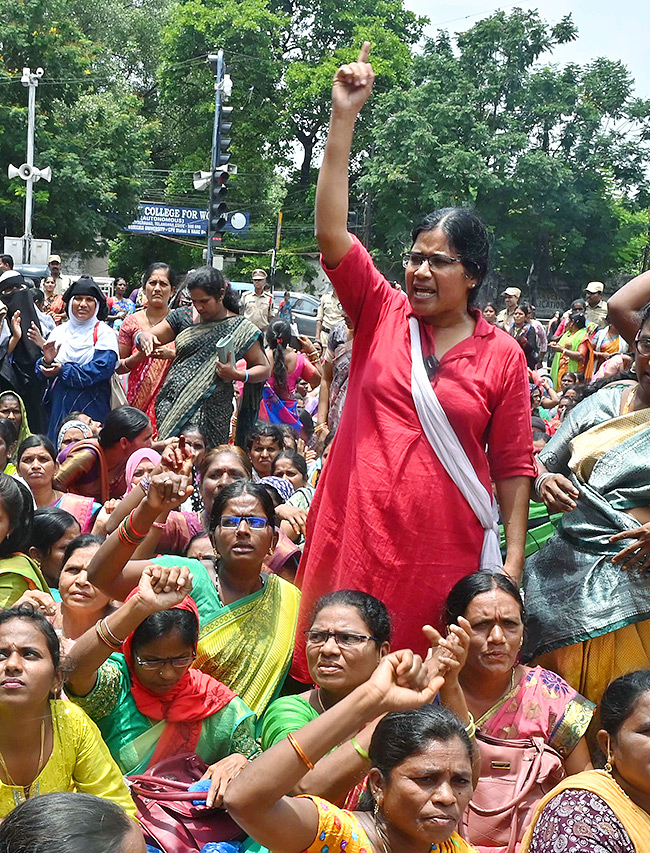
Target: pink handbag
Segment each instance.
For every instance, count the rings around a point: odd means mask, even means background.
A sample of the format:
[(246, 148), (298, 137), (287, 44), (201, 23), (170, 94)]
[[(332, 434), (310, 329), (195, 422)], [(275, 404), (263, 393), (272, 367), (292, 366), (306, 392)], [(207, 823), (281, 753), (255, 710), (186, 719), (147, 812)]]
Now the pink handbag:
[(222, 809), (208, 809), (204, 806), (193, 806), (192, 801), (207, 799), (207, 792), (189, 792), (188, 787), (202, 777), (208, 766), (194, 754), (188, 753), (163, 760), (157, 763), (144, 774), (127, 777), (131, 795), (137, 807), (137, 816), (145, 835), (166, 853), (196, 853), (208, 842), (227, 841), (245, 836), (243, 831)]
[(514, 740), (497, 738), (478, 732), (476, 737), (481, 759), (480, 778), (471, 801), (463, 816), (460, 827), (462, 836), (483, 853), (515, 853), (519, 847), (537, 804), (543, 796), (555, 787), (566, 775), (561, 756), (540, 737)]

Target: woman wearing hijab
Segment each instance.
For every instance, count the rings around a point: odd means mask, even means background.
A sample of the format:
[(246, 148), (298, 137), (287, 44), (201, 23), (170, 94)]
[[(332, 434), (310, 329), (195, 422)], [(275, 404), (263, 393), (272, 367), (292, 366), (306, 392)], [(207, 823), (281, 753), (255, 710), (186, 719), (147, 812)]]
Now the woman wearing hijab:
[(53, 442), (57, 440), (58, 425), (71, 411), (84, 412), (94, 419), (103, 422), (110, 411), (111, 381), (119, 356), (117, 339), (113, 330), (104, 321), (108, 312), (106, 298), (92, 278), (83, 276), (66, 290), (63, 297), (69, 321), (55, 328), (43, 346), (43, 358), (37, 362), (37, 369), (50, 383), (48, 394), (51, 405), (51, 411), (48, 435)]
[(162, 458), (160, 454), (151, 448), (144, 447), (131, 454), (126, 464), (125, 477), (127, 486), (125, 494), (128, 494), (146, 475), (151, 475), (154, 470), (160, 463)]

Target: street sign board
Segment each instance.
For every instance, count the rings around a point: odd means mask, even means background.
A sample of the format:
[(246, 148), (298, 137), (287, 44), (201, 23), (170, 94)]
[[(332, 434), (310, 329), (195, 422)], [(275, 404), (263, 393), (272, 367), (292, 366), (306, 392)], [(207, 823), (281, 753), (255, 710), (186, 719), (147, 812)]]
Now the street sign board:
[[(139, 217), (124, 230), (134, 233), (162, 234), (189, 237), (205, 237), (207, 228), (207, 210), (169, 205), (152, 202), (142, 202), (139, 206)], [(240, 211), (229, 211), (224, 231), (229, 233), (240, 234), (248, 233), (250, 222), (250, 213)]]

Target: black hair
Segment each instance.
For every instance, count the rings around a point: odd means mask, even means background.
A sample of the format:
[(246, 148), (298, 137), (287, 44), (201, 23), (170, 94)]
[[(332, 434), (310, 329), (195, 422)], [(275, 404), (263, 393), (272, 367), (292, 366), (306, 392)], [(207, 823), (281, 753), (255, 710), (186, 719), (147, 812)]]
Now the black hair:
[(57, 458), (57, 453), (52, 443), (48, 437), (42, 434), (32, 434), (22, 441), (17, 453), (17, 463), (20, 463), (22, 456), (27, 449), (38, 447), (42, 447), (51, 456), (52, 460), (56, 462)]
[(650, 690), (650, 669), (643, 669), (623, 675), (608, 685), (602, 697), (600, 707), (601, 724), (603, 729), (609, 733), (611, 737), (616, 737), (621, 727), (632, 713), (640, 696)]
[(184, 285), (190, 293), (195, 289), (202, 289), (206, 294), (218, 300), (223, 297), (223, 304), (226, 309), (234, 313), (239, 313), (239, 301), (236, 294), (228, 284), (220, 271), (212, 267), (204, 266), (194, 270), (186, 277)]
[(34, 506), (33, 497), (29, 488), (17, 479), (0, 472), (0, 503), (8, 515), (12, 527), (11, 532), (0, 544), (0, 560), (19, 552), (26, 552), (32, 543), (34, 512)]
[(0, 417), (0, 437), (4, 441), (7, 451), (18, 442), (19, 433), (18, 429), (13, 421), (9, 419)]
[(530, 312), (531, 309), (529, 304), (525, 302), (519, 302), (515, 308), (514, 310), (522, 310), (526, 316), (529, 316)]
[(8, 254), (2, 254), (0, 257), (0, 261), (13, 270), (14, 265), (14, 261), (12, 256)]
[(211, 449), (206, 452), (198, 467), (198, 472), (201, 478), (205, 477), (207, 472), (217, 456), (224, 454), (228, 454), (235, 457), (244, 470), (248, 480), (252, 477), (252, 465), (249, 457), (238, 445), (220, 445)]
[(11, 390), (0, 392), (0, 399), (11, 397), (15, 399), (18, 403), (21, 409), (21, 415), (22, 413), (21, 398), (19, 394)]
[(0, 853), (121, 853), (128, 837), (136, 825), (118, 805), (110, 800), (83, 793), (66, 791), (50, 793), (27, 799), (10, 812), (0, 827)]
[(44, 302), (45, 298), (44, 292), (39, 288), (34, 288), (32, 291), (32, 297), (35, 304), (38, 305)]
[(185, 425), (180, 431), (180, 435), (185, 435), (189, 433), (198, 433), (207, 444), (207, 434), (205, 429), (196, 422), (190, 422)]
[(311, 624), (322, 609), (332, 606), (344, 606), (356, 609), (366, 625), (371, 634), (380, 645), (391, 640), (391, 624), (387, 608), (382, 601), (370, 594), (355, 590), (348, 589), (328, 593), (317, 600), (312, 613)]
[[(178, 275), (166, 262), (152, 262), (145, 270), (141, 279), (141, 287), (144, 288), (144, 287), (154, 271), (161, 269), (166, 271), (173, 292), (178, 284)], [(118, 276), (118, 278), (122, 278), (122, 276)]]
[(422, 232), (440, 228), (448, 239), (450, 245), (459, 255), (465, 268), (472, 276), (477, 278), (476, 286), (468, 292), (468, 305), (472, 305), (475, 301), (488, 270), (490, 242), (486, 227), (474, 211), (464, 207), (449, 207), (437, 210), (425, 216), (414, 228), (411, 235), (413, 244)]
[(186, 547), (183, 552), (183, 556), (187, 558), (188, 553), (192, 545), (196, 542), (202, 539), (207, 538), (209, 539), (209, 534), (205, 531), (201, 530), (190, 538)]
[(573, 311), (569, 316), (569, 322), (574, 324), (580, 329), (586, 327), (586, 318), (585, 314), (577, 311)]
[(271, 528), (274, 529), (276, 524), (274, 504), (272, 498), (262, 484), (252, 482), (248, 480), (236, 480), (216, 493), (209, 525), (209, 532), (214, 532), (223, 513), (224, 508), (229, 501), (243, 495), (249, 495), (255, 498), (261, 503), (264, 514), (268, 521)]
[(533, 442), (538, 441), (544, 441), (545, 445), (550, 439), (550, 436), (545, 432), (539, 430), (535, 430), (532, 434)]
[(312, 415), (307, 411), (304, 407), (299, 413), (298, 417), (304, 429), (308, 439), (312, 437), (315, 429)]
[(54, 544), (74, 525), (80, 525), (73, 515), (65, 510), (55, 507), (43, 507), (35, 510), (33, 518), (33, 530), (30, 544), (34, 546), (45, 558), (49, 555)]
[(332, 442), (333, 441), (336, 434), (336, 431), (329, 431), (323, 442), (323, 450), (329, 446)]
[[(369, 751), (371, 766), (380, 770), (384, 780), (388, 781), (393, 770), (410, 756), (420, 753), (428, 747), (431, 742), (447, 743), (456, 738), (460, 740), (471, 764), (473, 757), (473, 748), (464, 726), (458, 718), (447, 708), (430, 704), (414, 710), (389, 713), (379, 722), (372, 736)], [(361, 810), (372, 811), (375, 803), (369, 786), (362, 796), (359, 806)]]
[(95, 545), (100, 546), (104, 543), (105, 537), (94, 534), (90, 534), (82, 534), (69, 542), (65, 549), (63, 559), (63, 565), (65, 565), (71, 557), (77, 550)]
[(279, 450), (283, 450), (283, 433), (277, 425), (263, 421), (257, 421), (248, 434), (246, 441), (246, 449), (250, 451), (255, 441), (264, 437), (270, 437), (277, 443)]
[(108, 448), (118, 443), (123, 437), (131, 441), (135, 440), (142, 431), (151, 425), (149, 417), (139, 409), (129, 406), (121, 406), (110, 411), (107, 415), (99, 435), (99, 444), (104, 448)]
[(275, 467), (279, 459), (283, 458), (288, 459), (291, 463), (302, 475), (305, 480), (307, 480), (307, 464), (305, 458), (296, 451), (285, 449), (280, 452), (273, 462), (272, 469), (272, 474), (275, 470)]
[(276, 390), (281, 394), (288, 392), (287, 383), (287, 369), (285, 361), (286, 348), (290, 345), (292, 334), (289, 323), (279, 317), (271, 322), (266, 331), (266, 342), (268, 346), (273, 352), (273, 359), (272, 374)]
[(142, 621), (133, 634), (131, 647), (134, 654), (144, 646), (151, 642), (175, 631), (179, 633), (183, 642), (195, 649), (198, 643), (199, 625), (198, 619), (192, 611), (175, 607), (154, 613)]
[(60, 643), (56, 633), (49, 621), (30, 603), (27, 603), (16, 607), (4, 609), (0, 609), (0, 626), (14, 618), (30, 622), (39, 630), (44, 637), (55, 670), (59, 669), (61, 660)]
[(489, 301), (484, 304), (482, 311), (489, 307), (491, 307), (494, 311), (498, 313), (498, 310), (496, 306), (492, 301)]
[(464, 615), (470, 603), (477, 596), (499, 588), (513, 598), (519, 606), (522, 621), (525, 625), (525, 613), (524, 604), (517, 586), (504, 574), (478, 571), (461, 578), (452, 588), (447, 597), (444, 608), (444, 618), (446, 625), (456, 624), (459, 617)]
[(281, 432), (283, 436), (283, 445), (284, 447), (284, 442), (288, 439), (292, 441), (293, 445), (292, 449), (296, 449), (299, 436), (298, 432), (294, 428), (287, 424), (278, 425)]
[(570, 306), (572, 310), (574, 310), (579, 307), (586, 308), (586, 303), (585, 299), (581, 298), (576, 298), (578, 299), (573, 300)]

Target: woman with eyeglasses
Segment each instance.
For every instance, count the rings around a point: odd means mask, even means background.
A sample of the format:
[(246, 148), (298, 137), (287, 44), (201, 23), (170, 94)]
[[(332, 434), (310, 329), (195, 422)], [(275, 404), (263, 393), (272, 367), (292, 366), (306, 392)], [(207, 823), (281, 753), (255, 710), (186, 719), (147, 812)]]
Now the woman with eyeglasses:
[(195, 667), (226, 684), (259, 716), (279, 693), (288, 670), (293, 651), (300, 593), (296, 586), (265, 570), (264, 559), (273, 553), (277, 539), (273, 501), (264, 486), (245, 480), (236, 480), (215, 493), (209, 521), (209, 535), (217, 557), (216, 566), (208, 568), (201, 562), (168, 555), (159, 556), (150, 561), (130, 559), (159, 516), (180, 505), (191, 493), (191, 459), (181, 473), (166, 472), (153, 475), (142, 491), (142, 500), (107, 539), (94, 557), (88, 569), (89, 581), (117, 600), (123, 600), (137, 585), (144, 570), (153, 564), (178, 572), (179, 565), (189, 569), (193, 576), (193, 598), (198, 608), (200, 629)]
[[(390, 649), (390, 618), (384, 604), (374, 596), (354, 590), (343, 590), (325, 595), (317, 602), (310, 627), (305, 633), (307, 665), (314, 687), (300, 694), (281, 697), (272, 702), (264, 715), (261, 736), (262, 748), (266, 750), (323, 713), (367, 680)], [(299, 782), (292, 793), (316, 794), (332, 801), (350, 803), (347, 794), (359, 794), (355, 788), (366, 776), (370, 767), (367, 752), (376, 724), (376, 719), (356, 736), (322, 759)]]
[(648, 458), (650, 451), (650, 304), (638, 320), (637, 308), (650, 298), (650, 277), (646, 273), (645, 288), (639, 286), (640, 277), (615, 295), (612, 317), (632, 300), (635, 316), (613, 320), (635, 349), (635, 373), (602, 387), (573, 408), (538, 457), (539, 474), (534, 488), (551, 512), (563, 513), (555, 534), (540, 551), (527, 560), (523, 583), (528, 613), (527, 635), (523, 655), (556, 672), (585, 697), (598, 704), (608, 683), (630, 669), (647, 667), (650, 650), (650, 493)]
[(412, 245), (404, 257), (405, 291), (394, 289), (374, 265), (369, 253), (347, 228), (348, 166), (355, 120), (371, 92), (374, 75), (368, 60), (369, 43), (365, 43), (357, 61), (339, 68), (334, 79), (330, 128), (317, 188), (315, 219), (323, 266), (354, 329), (354, 349), (344, 410), (310, 513), (303, 559), (296, 579), (303, 592), (294, 674), (303, 681), (308, 681), (303, 639), (315, 601), (333, 588), (354, 588), (380, 593), (393, 617), (396, 647), (425, 651), (419, 627), (440, 611), (446, 595), (457, 579), (478, 569), (503, 567), (495, 531), (491, 483), (495, 485), (508, 543), (505, 570), (517, 580), (523, 567), (530, 479), (534, 475), (527, 372), (523, 350), (507, 333), (488, 324), (474, 305), (488, 268), (489, 234), (476, 214), (468, 208), (446, 208), (427, 215), (412, 231)]
[(189, 594), (192, 588), (192, 575), (183, 566), (174, 582), (169, 581), (169, 569), (150, 567), (141, 574), (138, 586), (119, 609), (102, 619), (79, 638), (68, 655), (67, 695), (95, 721), (115, 761), (125, 775), (140, 774), (163, 759), (193, 751), (210, 767), (204, 777), (213, 780), (207, 805), (221, 805), (220, 788), (260, 751), (255, 739), (255, 717), (243, 701), (224, 685), (202, 672), (191, 668), (196, 658), (199, 629), (198, 609)]

